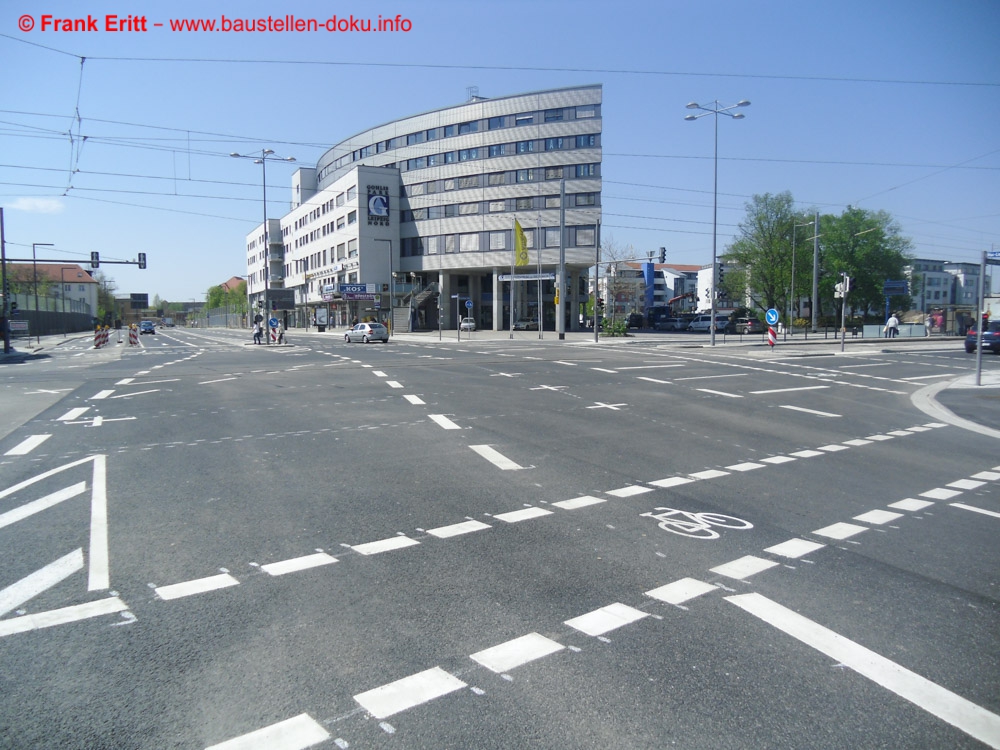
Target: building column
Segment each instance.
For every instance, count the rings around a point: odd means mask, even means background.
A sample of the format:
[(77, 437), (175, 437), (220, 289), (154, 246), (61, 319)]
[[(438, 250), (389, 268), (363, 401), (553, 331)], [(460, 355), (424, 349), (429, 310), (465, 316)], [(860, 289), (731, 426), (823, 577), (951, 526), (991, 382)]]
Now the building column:
[(443, 313), (441, 320), (441, 326), (443, 329), (450, 328), (449, 323), (454, 313), (454, 303), (451, 297), (451, 274), (441, 271), (439, 274), (440, 285), (439, 306), (439, 314)]
[(500, 271), (495, 266), (492, 270), (493, 302), (493, 330), (496, 331), (502, 330), (501, 326), (503, 315), (503, 285), (499, 279)]

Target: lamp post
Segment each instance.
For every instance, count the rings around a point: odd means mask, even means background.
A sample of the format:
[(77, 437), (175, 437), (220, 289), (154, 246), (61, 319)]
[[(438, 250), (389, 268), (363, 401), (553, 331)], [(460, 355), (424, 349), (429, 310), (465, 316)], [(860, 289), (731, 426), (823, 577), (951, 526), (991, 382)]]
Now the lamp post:
[[(292, 162), (296, 161), (294, 157), (277, 157), (272, 149), (262, 149), (259, 156), (255, 154), (242, 154), (233, 152), (229, 155), (234, 158), (251, 159), (256, 164), (260, 164), (262, 168), (263, 216), (264, 269), (262, 298), (266, 305), (270, 271), (270, 258), (268, 236), (266, 186), (266, 162), (270, 160), (275, 161)], [(266, 340), (269, 344), (269, 336)]]
[(416, 282), (416, 273), (411, 271), (410, 275), (411, 285), (409, 297), (408, 326), (407, 331), (411, 333), (413, 332), (413, 299)]
[(721, 113), (735, 120), (745, 118), (744, 114), (730, 112), (734, 109), (749, 106), (749, 100), (743, 100), (733, 105), (723, 107), (717, 99), (708, 106), (704, 106), (694, 102), (687, 104), (686, 108), (690, 110), (701, 110), (702, 114), (697, 115), (691, 114), (684, 117), (685, 121), (694, 121), (710, 114), (714, 115), (714, 172), (713, 203), (713, 234), (712, 257), (712, 276), (710, 345), (715, 347), (716, 330), (717, 264), (717, 244), (718, 146), (718, 117)]

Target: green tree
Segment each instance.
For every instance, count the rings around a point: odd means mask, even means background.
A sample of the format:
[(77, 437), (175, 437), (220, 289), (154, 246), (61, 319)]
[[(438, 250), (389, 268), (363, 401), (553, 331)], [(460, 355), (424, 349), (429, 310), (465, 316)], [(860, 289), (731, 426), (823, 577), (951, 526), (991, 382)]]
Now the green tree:
[[(832, 301), (835, 285), (844, 271), (852, 280), (848, 300), (849, 308), (864, 315), (880, 315), (884, 310), (883, 284), (887, 280), (900, 280), (905, 278), (905, 266), (911, 262), (912, 241), (900, 234), (900, 227), (887, 212), (866, 210), (849, 206), (840, 216), (827, 215), (821, 216), (821, 264), (824, 272), (819, 282), (820, 299)], [(893, 306), (899, 309), (909, 309), (910, 298), (893, 298)]]

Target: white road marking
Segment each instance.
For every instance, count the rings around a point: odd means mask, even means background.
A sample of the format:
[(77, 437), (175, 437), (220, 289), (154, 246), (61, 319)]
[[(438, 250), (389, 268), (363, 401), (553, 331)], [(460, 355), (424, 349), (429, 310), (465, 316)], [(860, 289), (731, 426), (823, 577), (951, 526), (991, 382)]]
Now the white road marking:
[(787, 541), (765, 549), (764, 551), (781, 556), (796, 559), (826, 546), (820, 543), (798, 538), (794, 538)]
[(0, 620), (0, 637), (45, 628), (123, 611), (129, 609), (118, 597), (110, 597), (96, 601), (24, 616), (6, 620)]
[(415, 395), (404, 395), (404, 398), (410, 403), (414, 405), (423, 405), (426, 403), (422, 399)]
[(114, 393), (114, 390), (101, 390), (90, 398), (89, 400), (100, 400), (105, 399), (109, 396)]
[(967, 479), (962, 479), (948, 484), (947, 487), (963, 490), (971, 490), (976, 489), (986, 484), (986, 482)]
[(510, 523), (515, 523), (552, 514), (553, 512), (539, 507), (530, 507), (524, 509), (495, 515), (494, 518)]
[(857, 520), (865, 523), (869, 523), (875, 525), (881, 525), (902, 517), (902, 514), (892, 512), (878, 509), (870, 511), (853, 517), (853, 520)]
[(74, 497), (86, 492), (86, 482), (79, 482), (38, 499), (12, 509), (0, 515), (0, 528), (3, 528)]
[(283, 575), (289, 573), (326, 565), (336, 563), (337, 559), (325, 553), (320, 552), (310, 555), (267, 564), (261, 566), (262, 570), (270, 575), (275, 576)]
[(889, 504), (889, 507), (907, 511), (919, 511), (935, 504), (933, 502), (910, 498), (909, 498)]
[(790, 405), (779, 405), (779, 408), (797, 411), (827, 418), (840, 418), (842, 415), (826, 412)]
[(671, 384), (671, 382), (654, 378), (642, 376), (640, 376), (636, 379), (650, 382), (656, 384)]
[(654, 491), (650, 487), (646, 487), (638, 485), (631, 485), (606, 492), (608, 494), (617, 497), (629, 497)]
[(151, 393), (159, 392), (160, 389), (150, 389), (150, 390), (134, 392), (135, 393), (121, 394), (117, 396), (110, 397), (113, 399), (129, 398), (140, 395), (145, 395)]
[(646, 592), (644, 594), (669, 604), (679, 605), (689, 600), (718, 589), (715, 585), (690, 578), (684, 578)]
[(867, 528), (853, 524), (839, 522), (812, 532), (817, 535), (839, 540), (843, 540), (868, 530)]
[(617, 369), (624, 371), (642, 369), (661, 369), (670, 368), (685, 367), (685, 364), (654, 364), (650, 365), (626, 366)]
[(806, 449), (808, 450), (804, 450), (791, 453), (790, 455), (799, 458), (806, 458), (819, 456), (824, 454), (820, 451)]
[(748, 555), (710, 569), (711, 571), (724, 576), (735, 579), (742, 580), (768, 569), (778, 566), (778, 562), (750, 555)]
[(460, 689), (467, 686), (464, 682), (439, 667), (434, 668), (410, 676), (354, 696), (355, 701), (373, 716), (379, 719), (386, 718)]
[(4, 615), (48, 589), (64, 580), (71, 575), (83, 569), (84, 563), (82, 547), (52, 562), (0, 591), (0, 616)]
[(817, 449), (826, 452), (836, 452), (846, 450), (849, 448), (845, 445), (833, 444), (821, 446)]
[(893, 431), (890, 431), (885, 434), (891, 435), (897, 437), (909, 436), (913, 434), (912, 432), (905, 430), (897, 430)]
[(473, 532), (492, 528), (490, 525), (476, 520), (470, 520), (464, 522), (428, 530), (427, 533), (439, 538), (448, 538)]
[(955, 377), (958, 373), (939, 373), (928, 375), (900, 378), (900, 380), (905, 381), (914, 381), (932, 378)]
[(220, 574), (218, 575), (154, 588), (156, 594), (165, 600), (170, 600), (189, 596), (238, 585), (239, 581), (229, 574)]
[(578, 366), (578, 364), (574, 362), (564, 361), (560, 361), (556, 360), (558, 361), (554, 361), (554, 363), (563, 365), (568, 366)]
[(502, 470), (519, 470), (524, 468), (503, 455), (488, 445), (470, 445), (469, 448)]
[(663, 488), (667, 488), (690, 483), (697, 480), (690, 477), (682, 477), (679, 476), (675, 477), (671, 477), (649, 482), (651, 485)]
[(503, 673), (529, 662), (557, 652), (564, 649), (563, 645), (534, 632), (488, 649), (472, 654), (470, 658), (495, 673)]
[(377, 376), (377, 377), (384, 378), (388, 376), (385, 372), (377, 370), (373, 370), (373, 374)]
[(576, 498), (552, 503), (552, 505), (566, 510), (570, 510), (606, 502), (605, 499), (588, 496), (583, 496)]
[(106, 476), (106, 456), (97, 454), (94, 459), (91, 507), (91, 519), (89, 556), (90, 556), (88, 587), (89, 591), (108, 589), (110, 585), (109, 574), (109, 555)]
[(595, 402), (595, 405), (586, 407), (588, 409), (595, 409), (604, 408), (617, 411), (622, 407), (627, 406), (627, 403), (608, 404), (601, 402)]
[(714, 395), (722, 396), (732, 398), (743, 398), (743, 395), (718, 391), (710, 389), (699, 388), (695, 390), (702, 392)]
[(730, 602), (754, 616), (831, 658), (835, 663), (842, 664), (991, 747), (1000, 749), (1000, 717), (878, 654), (759, 594), (751, 593), (725, 598)]
[(936, 488), (919, 494), (921, 497), (925, 497), (934, 500), (946, 500), (962, 494), (962, 491), (943, 488)]
[(869, 441), (880, 442), (889, 440), (893, 439), (893, 436), (885, 434), (876, 434), (874, 435), (868, 436), (864, 439)]
[(350, 548), (362, 555), (368, 556), (396, 550), (420, 544), (420, 542), (411, 538), (404, 536), (396, 536), (381, 540), (352, 546)]
[(1000, 518), (1000, 513), (960, 503), (951, 503), (950, 506), (978, 513), (994, 517)]
[(386, 381), (386, 383), (390, 388), (397, 389), (402, 389), (404, 386), (397, 381)]
[(4, 454), (9, 456), (20, 455), (25, 455), (40, 445), (52, 435), (49, 434), (43, 434), (39, 435), (33, 435), (24, 440), (20, 443), (12, 448)]
[(115, 385), (126, 385), (131, 384), (134, 380), (134, 378), (125, 378), (116, 382)]
[(825, 385), (820, 385), (818, 386), (807, 386), (787, 388), (752, 391), (749, 393), (756, 395), (793, 392), (811, 390), (826, 389), (831, 386)]
[(225, 377), (227, 378), (222, 378), (206, 381), (201, 381), (197, 383), (198, 385), (207, 384), (211, 384), (236, 380), (239, 378), (233, 377)]
[(723, 476), (727, 476), (729, 472), (718, 470), (706, 470), (700, 472), (692, 473), (688, 476), (700, 480), (718, 478)]
[(1000, 480), (1000, 473), (988, 471), (984, 471), (971, 476), (972, 479), (980, 480), (993, 481)]
[(601, 368), (597, 367), (593, 367), (590, 369), (597, 371), (612, 374), (617, 374), (617, 370)]
[(736, 377), (744, 377), (748, 375), (748, 373), (736, 373), (734, 374), (711, 375), (701, 376), (695, 376), (680, 378), (674, 378), (675, 382), (695, 380), (714, 379)]
[(318, 723), (307, 714), (303, 713), (295, 717), (209, 747), (205, 750), (303, 750), (331, 738), (330, 734)]
[(590, 636), (596, 636), (601, 635), (649, 616), (647, 613), (620, 603), (615, 603), (563, 622), (565, 624)]
[(89, 411), (90, 407), (77, 407), (70, 410), (56, 420), (59, 421), (68, 421), (76, 419), (83, 414)]
[(765, 467), (765, 465), (761, 463), (749, 462), (744, 462), (738, 464), (727, 466), (726, 469), (732, 471), (743, 472)]
[(774, 465), (782, 464), (791, 462), (797, 460), (790, 456), (784, 456), (780, 455), (778, 456), (769, 457), (761, 459), (761, 462)]
[(858, 447), (871, 444), (871, 441), (862, 439), (854, 439), (850, 440), (844, 441), (844, 446), (849, 446)]
[(444, 429), (448, 430), (461, 429), (461, 427), (445, 416), (440, 414), (431, 414), (427, 416)]

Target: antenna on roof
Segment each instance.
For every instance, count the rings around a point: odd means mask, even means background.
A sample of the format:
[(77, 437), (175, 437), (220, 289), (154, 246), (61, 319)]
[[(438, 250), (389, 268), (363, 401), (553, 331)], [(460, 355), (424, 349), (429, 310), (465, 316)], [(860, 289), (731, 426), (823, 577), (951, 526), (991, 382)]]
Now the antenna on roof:
[(467, 101), (472, 102), (481, 100), (486, 98), (479, 95), (479, 90), (478, 86), (467, 86)]

